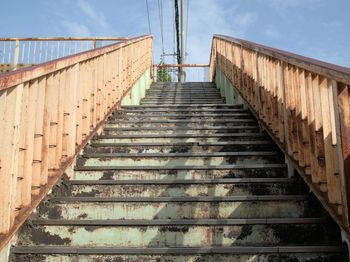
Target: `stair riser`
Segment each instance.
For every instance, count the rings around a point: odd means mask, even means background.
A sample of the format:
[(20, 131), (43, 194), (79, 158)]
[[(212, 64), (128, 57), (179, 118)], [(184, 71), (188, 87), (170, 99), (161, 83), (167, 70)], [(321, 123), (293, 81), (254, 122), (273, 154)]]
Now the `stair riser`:
[(315, 224), (293, 224), (291, 225), (241, 225), (219, 226), (130, 226), (66, 226), (44, 225), (36, 225), (22, 229), (22, 234), (21, 245), (70, 245), (78, 247), (88, 247), (93, 245), (101, 247), (115, 246), (122, 247), (191, 247), (210, 246), (214, 245), (218, 246), (240, 246), (263, 245), (265, 246), (291, 244), (296, 245), (305, 244), (334, 244), (336, 239), (328, 239), (326, 232), (321, 225)]
[(190, 98), (194, 97), (195, 98), (208, 98), (213, 97), (222, 98), (222, 96), (217, 92), (205, 91), (201, 91), (195, 92), (197, 91), (189, 92), (175, 92), (157, 91), (148, 91), (150, 92), (146, 92), (146, 98), (163, 97), (173, 97)]
[(119, 121), (117, 122), (111, 122), (106, 124), (107, 129), (108, 128), (126, 128), (130, 127), (134, 128), (139, 127), (140, 129), (145, 128), (155, 128), (157, 127), (162, 128), (160, 127), (169, 128), (174, 128), (178, 127), (190, 129), (193, 128), (199, 128), (204, 125), (208, 127), (222, 126), (224, 123), (226, 127), (247, 126), (256, 126), (256, 123), (252, 121), (251, 122), (233, 121), (225, 123), (226, 122), (224, 121), (217, 121), (207, 122), (204, 124), (204, 122), (195, 121), (171, 122), (146, 122), (148, 121), (142, 122), (137, 121), (135, 122)]
[(158, 137), (152, 138), (106, 138), (95, 140), (96, 142), (103, 143), (169, 143), (174, 142), (179, 143), (183, 143), (190, 142), (188, 143), (201, 142), (217, 142), (222, 141), (220, 142), (229, 141), (249, 141), (260, 140), (265, 137), (262, 135), (258, 136), (251, 136), (239, 137), (241, 136), (233, 137), (235, 136), (229, 137), (195, 137), (181, 138), (177, 137), (163, 138), (162, 137), (156, 138)]
[(204, 184), (186, 185), (182, 184), (172, 185), (161, 185), (157, 184), (151, 185), (72, 185), (72, 187), (63, 194), (67, 196), (76, 196), (80, 197), (84, 196), (97, 197), (157, 197), (161, 196), (165, 197), (200, 196), (227, 196), (250, 195), (284, 195), (288, 194), (293, 195), (302, 193), (300, 189), (297, 185), (290, 183), (238, 183), (236, 184)]
[(181, 102), (190, 100), (193, 101), (208, 101), (208, 103), (213, 100), (224, 102), (224, 98), (217, 94), (211, 94), (195, 95), (190, 93), (184, 94), (174, 94), (176, 93), (166, 95), (164, 94), (158, 93), (154, 93), (152, 94), (147, 94), (146, 98), (142, 99), (142, 101), (169, 100), (177, 100)]
[(123, 106), (120, 108), (129, 110), (131, 109), (135, 109), (139, 110), (144, 109), (151, 109), (170, 110), (174, 109), (189, 110), (202, 110), (202, 109), (206, 110), (227, 109), (238, 109), (242, 110), (244, 106), (240, 105), (232, 105), (220, 103), (221, 104), (206, 104), (208, 105), (202, 104), (197, 104), (185, 105), (181, 104), (175, 105), (172, 104), (168, 105), (167, 104), (163, 105), (155, 105), (127, 106)]
[(192, 145), (186, 146), (187, 145), (179, 146), (129, 146), (91, 147), (85, 150), (84, 152), (91, 153), (175, 153), (180, 152), (178, 153), (193, 152), (205, 152), (209, 153), (214, 152), (237, 152), (260, 151), (267, 151), (275, 149), (272, 145), (268, 144), (260, 144), (258, 145), (244, 145), (222, 146), (190, 146)]
[(173, 115), (175, 114), (167, 116), (167, 115), (160, 116), (162, 115), (129, 115), (125, 116), (121, 115), (116, 115), (109, 117), (109, 120), (114, 121), (124, 120), (133, 121), (145, 121), (150, 120), (155, 121), (153, 120), (163, 121), (181, 119), (195, 121), (204, 121), (209, 120), (213, 121), (213, 120), (225, 118), (238, 119), (252, 119), (251, 115), (249, 114), (221, 114), (213, 115), (215, 114), (209, 115), (210, 114), (204, 115)]
[(199, 104), (216, 104), (223, 103), (223, 101), (221, 100), (209, 100), (211, 101), (205, 100), (201, 100), (203, 101), (143, 101), (142, 100), (141, 105), (167, 105), (165, 104), (173, 105), (180, 104), (184, 105)]
[(213, 95), (207, 96), (202, 96), (180, 95), (166, 96), (152, 95), (154, 96), (149, 96), (141, 100), (141, 102), (147, 101), (151, 102), (158, 101), (166, 101), (164, 102), (171, 101), (178, 101), (179, 103), (192, 101), (195, 102), (200, 102), (205, 101), (209, 103), (213, 102), (211, 101), (224, 103), (224, 99), (220, 96)]
[(242, 170), (174, 170), (168, 171), (164, 170), (146, 171), (133, 171), (129, 170), (109, 171), (75, 171), (74, 175), (76, 180), (152, 180), (156, 179), (165, 180), (186, 179), (190, 180), (201, 179), (230, 178), (261, 178), (268, 177), (272, 178), (277, 177), (286, 177), (286, 168), (277, 168), (275, 169), (270, 169), (260, 170), (256, 169)]
[(64, 203), (50, 203), (48, 208), (43, 206), (39, 209), (40, 217), (44, 219), (105, 219), (144, 219), (148, 220), (161, 219), (197, 219), (244, 218), (266, 218), (268, 217), (283, 218), (313, 217), (320, 214), (308, 214), (311, 212), (309, 208), (306, 200), (287, 201), (245, 201), (223, 202), (134, 202), (124, 203), (116, 202), (106, 203), (100, 202), (97, 206), (96, 202)]
[(153, 88), (146, 90), (146, 92), (147, 95), (156, 93), (160, 93), (165, 95), (174, 93), (181, 94), (192, 94), (196, 95), (211, 94), (215, 94), (220, 95), (220, 91), (218, 89), (214, 88), (204, 88), (178, 89), (164, 88), (166, 89), (157, 88)]
[(193, 104), (200, 103), (208, 103), (206, 104), (215, 103), (222, 103), (225, 101), (221, 98), (201, 98), (203, 99), (197, 98), (172, 98), (174, 99), (168, 98), (156, 98), (152, 99), (150, 98), (146, 98), (141, 100), (141, 104), (148, 103), (158, 102), (163, 103), (173, 102), (182, 103), (195, 103)]
[(250, 127), (246, 128), (242, 126), (242, 128), (241, 129), (219, 130), (207, 130), (203, 129), (203, 130), (198, 129), (192, 130), (169, 130), (171, 129), (165, 130), (159, 130), (158, 132), (155, 130), (129, 130), (131, 131), (114, 129), (113, 130), (107, 129), (109, 130), (104, 130), (103, 135), (142, 135), (155, 134), (156, 132), (160, 135), (171, 134), (181, 135), (182, 134), (189, 134), (193, 135), (202, 134), (223, 134), (240, 133), (244, 132), (245, 133), (251, 132), (252, 133), (257, 133), (260, 131), (259, 127)]
[(312, 261), (323, 262), (327, 262), (342, 261), (342, 256), (335, 254), (321, 254), (323, 253), (307, 254), (303, 253), (297, 254), (279, 254), (275, 253), (271, 254), (261, 254), (239, 254), (233, 255), (227, 254), (219, 255), (221, 254), (214, 255), (210, 254), (202, 255), (189, 255), (185, 256), (181, 255), (176, 256), (166, 255), (88, 255), (74, 255), (76, 254), (58, 255), (17, 255), (13, 257), (13, 261), (20, 262), (34, 261), (47, 262), (78, 262), (113, 261), (119, 261), (138, 262), (142, 261), (147, 262), (216, 262), (245, 262), (249, 261), (256, 262), (285, 261), (289, 261), (308, 262)]
[(130, 158), (124, 157), (102, 158), (84, 158), (76, 164), (78, 166), (166, 166), (190, 166), (194, 165), (198, 166), (205, 165), (216, 165), (239, 164), (263, 164), (274, 163), (279, 160), (278, 157), (280, 156), (260, 156), (238, 157), (232, 156), (234, 157), (146, 157), (138, 157)]
[(159, 110), (155, 111), (150, 109), (140, 110), (123, 110), (112, 113), (112, 116), (134, 116), (132, 115), (139, 116), (146, 116), (150, 115), (154, 116), (175, 115), (182, 115), (187, 116), (187, 115), (191, 116), (212, 115), (234, 114), (250, 114), (247, 111), (238, 109), (225, 109), (219, 110), (221, 109), (211, 110), (199, 110), (173, 109), (172, 111), (171, 107), (169, 110)]
[(151, 100), (156, 99), (179, 99), (177, 100), (184, 99), (191, 99), (195, 100), (208, 99), (206, 100), (215, 99), (223, 99), (221, 96), (216, 93), (211, 93), (199, 95), (197, 95), (193, 93), (174, 93), (170, 94), (158, 93), (148, 93), (146, 97), (146, 98)]

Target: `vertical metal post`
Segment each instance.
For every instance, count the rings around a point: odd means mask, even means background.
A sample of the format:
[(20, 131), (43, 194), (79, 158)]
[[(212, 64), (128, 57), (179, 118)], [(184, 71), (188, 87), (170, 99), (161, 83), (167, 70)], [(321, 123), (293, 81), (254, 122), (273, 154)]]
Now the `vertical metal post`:
[[(180, 6), (181, 12), (181, 31), (180, 35), (181, 41), (181, 64), (184, 64), (185, 62), (185, 54), (184, 37), (184, 27), (185, 29), (184, 20), (184, 0), (181, 0), (181, 8)], [(181, 68), (180, 75), (181, 78), (181, 82), (184, 82), (185, 80), (185, 73), (183, 68)]]
[(14, 57), (14, 62), (13, 60), (14, 66), (14, 70), (16, 70), (18, 66), (19, 58), (19, 51), (20, 43), (18, 39), (15, 42)]

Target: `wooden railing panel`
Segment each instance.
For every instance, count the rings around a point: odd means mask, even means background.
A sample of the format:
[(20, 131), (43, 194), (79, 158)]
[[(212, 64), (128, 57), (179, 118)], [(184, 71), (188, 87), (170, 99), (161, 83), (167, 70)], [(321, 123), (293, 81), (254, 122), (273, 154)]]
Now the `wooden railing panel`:
[(238, 39), (222, 36), (214, 36), (212, 45), (210, 65), (211, 79), (215, 79), (215, 69), (221, 70), (245, 100), (280, 146), (296, 165), (298, 169), (316, 192), (319, 198), (337, 221), (338, 221), (349, 234), (349, 220), (350, 164), (350, 108), (349, 99), (350, 69), (328, 64), (308, 58)]
[(152, 68), (151, 36), (133, 38), (124, 42), (53, 61), (34, 67), (20, 69), (14, 72), (4, 74), (0, 76), (0, 212), (0, 249), (9, 241), (11, 237), (58, 180), (68, 166), (72, 164), (77, 154), (88, 141), (101, 127), (107, 116), (118, 104), (126, 93), (142, 75), (146, 70)]

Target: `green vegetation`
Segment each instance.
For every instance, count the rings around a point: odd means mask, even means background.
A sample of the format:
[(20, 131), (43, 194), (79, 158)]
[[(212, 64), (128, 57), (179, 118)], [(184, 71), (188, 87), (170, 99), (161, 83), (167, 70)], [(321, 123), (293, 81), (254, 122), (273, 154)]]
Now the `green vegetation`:
[[(171, 82), (172, 80), (171, 76), (169, 72), (168, 68), (164, 67), (158, 67), (157, 72), (157, 81), (160, 82)], [(161, 58), (159, 65), (160, 63), (160, 65), (165, 64), (163, 58)]]

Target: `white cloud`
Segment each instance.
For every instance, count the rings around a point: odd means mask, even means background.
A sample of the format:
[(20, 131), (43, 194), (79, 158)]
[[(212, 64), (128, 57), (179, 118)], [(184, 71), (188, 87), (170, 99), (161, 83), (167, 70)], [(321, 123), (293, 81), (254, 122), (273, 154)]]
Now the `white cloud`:
[(82, 13), (86, 15), (88, 18), (92, 20), (92, 22), (100, 26), (101, 28), (106, 29), (108, 28), (108, 24), (107, 24), (105, 16), (103, 12), (99, 11), (98, 11), (90, 4), (84, 0), (79, 0), (77, 4)]
[(89, 30), (87, 26), (74, 22), (66, 20), (65, 20), (61, 22), (63, 23), (62, 24), (66, 29), (67, 31), (70, 36), (89, 36), (91, 35)]
[(189, 25), (188, 44), (188, 49), (189, 55), (188, 60), (192, 62), (199, 63), (208, 62), (210, 52), (212, 37), (213, 34), (220, 34), (244, 38), (248, 30), (255, 22), (258, 16), (254, 13), (241, 10), (238, 10), (238, 6), (233, 6), (229, 9), (226, 9), (216, 1), (206, 0), (201, 1), (195, 1), (191, 2), (191, 9)]
[(273, 40), (277, 40), (280, 39), (281, 35), (280, 33), (275, 26), (271, 25), (269, 26), (265, 29), (264, 34), (269, 38)]
[[(213, 34), (219, 34), (242, 38), (246, 37), (249, 29), (256, 23), (258, 16), (256, 13), (239, 8), (239, 4), (234, 2), (227, 7), (219, 1), (207, 0), (190, 1), (188, 28), (188, 32), (185, 36), (188, 45), (186, 50), (188, 54), (186, 58), (186, 63), (208, 63), (209, 59)], [(171, 10), (172, 10), (172, 1), (163, 1), (163, 5), (166, 19), (164, 19), (164, 30), (165, 50), (168, 54), (173, 52), (173, 26)], [(161, 52), (161, 43), (159, 31), (159, 20), (157, 10), (157, 6), (150, 6), (152, 31), (154, 35), (154, 61), (158, 63)], [(189, 79), (202, 81), (203, 78), (197, 77), (199, 70), (202, 75), (202, 69), (186, 69)], [(165, 62), (174, 63), (173, 58), (167, 57)], [(147, 31), (148, 24), (145, 28)]]
[(289, 9), (296, 8), (302, 6), (309, 6), (321, 1), (322, 0), (260, 0), (260, 2), (265, 4), (268, 3), (270, 7), (282, 15), (286, 14), (286, 13)]

